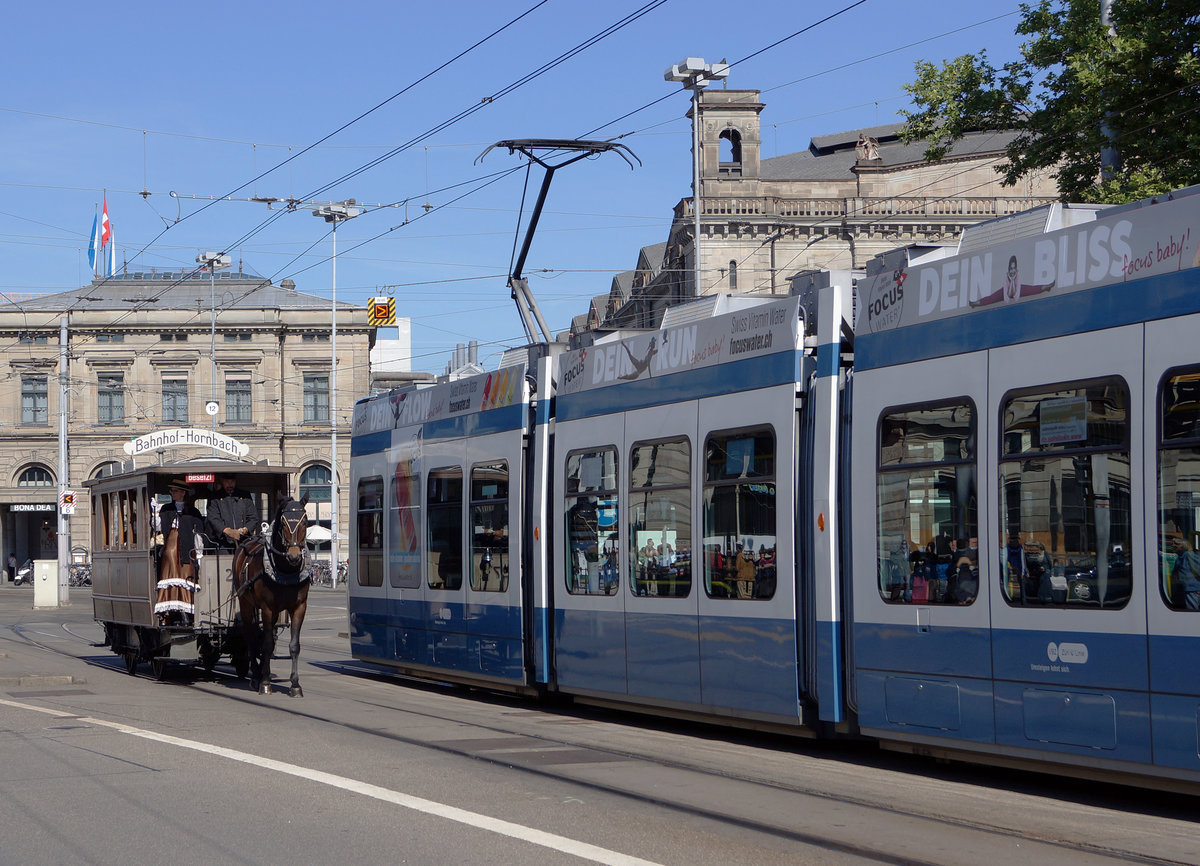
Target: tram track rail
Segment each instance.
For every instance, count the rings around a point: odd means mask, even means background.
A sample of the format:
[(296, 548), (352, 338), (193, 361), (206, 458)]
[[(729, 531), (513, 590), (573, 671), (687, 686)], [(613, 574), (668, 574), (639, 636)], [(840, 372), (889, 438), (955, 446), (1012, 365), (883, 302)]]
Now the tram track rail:
[[(509, 709), (491, 720), (415, 706), (373, 695), (350, 695), (346, 689), (327, 689), (323, 679), (309, 676), (305, 684), (310, 697), (350, 701), (352, 706), (393, 712), (428, 723), (450, 726), (468, 725), (478, 736), (437, 741), (353, 721), (353, 711), (341, 719), (307, 710), (305, 704), (278, 694), (267, 700), (253, 693), (210, 688), (212, 683), (238, 679), (222, 665), (208, 675), (196, 668), (193, 676), (171, 677), (173, 684), (271, 712), (304, 719), (366, 736), (481, 762), (558, 782), (565, 782), (641, 805), (653, 806), (788, 842), (879, 863), (931, 866), (949, 861), (901, 855), (885, 850), (885, 846), (847, 842), (835, 832), (805, 830), (659, 795), (650, 790), (584, 778), (560, 764), (540, 765), (536, 756), (567, 750), (585, 750), (594, 762), (635, 763), (650, 771), (696, 775), (697, 785), (732, 784), (748, 786), (774, 796), (805, 798), (910, 822), (927, 823), (931, 834), (951, 830), (1028, 844), (1032, 843), (1062, 852), (1126, 863), (1176, 865), (1193, 861), (1151, 855), (1141, 851), (1087, 842), (1064, 833), (1055, 834), (951, 815), (910, 801), (902, 807), (865, 796), (859, 796), (701, 760), (651, 753), (651, 748), (621, 748), (588, 739), (595, 725), (648, 728), (658, 732), (697, 734), (706, 730), (706, 725), (655, 720), (652, 727), (645, 718), (623, 719), (620, 711), (573, 707), (545, 710), (530, 700), (408, 679), (355, 663), (308, 661), (307, 666), (323, 672), (344, 674), (349, 682), (381, 685), (394, 689), (397, 699), (416, 690), (429, 696), (473, 701), (473, 706), (504, 707)], [(69, 646), (95, 646), (91, 639), (63, 624), (67, 646), (43, 629), (16, 625), (9, 628), (13, 641), (123, 675), (121, 660), (113, 655), (112, 662), (73, 653)], [(535, 717), (560, 726), (556, 731), (534, 730), (526, 723)], [(853, 761), (845, 752), (837, 760)]]

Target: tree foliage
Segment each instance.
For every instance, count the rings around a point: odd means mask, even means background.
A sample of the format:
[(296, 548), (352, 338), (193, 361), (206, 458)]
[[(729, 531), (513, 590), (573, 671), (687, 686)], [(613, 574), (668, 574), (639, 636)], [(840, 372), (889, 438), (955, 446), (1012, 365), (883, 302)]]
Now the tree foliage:
[[(1041, 0), (1021, 5), (1022, 18), (1015, 32), (1029, 38), (1021, 45), (1021, 58), (995, 67), (984, 50), (938, 64), (922, 61), (916, 65), (916, 80), (904, 87), (913, 98), (914, 110), (900, 112), (905, 116), (904, 141), (927, 140), (926, 159), (942, 159), (967, 132), (1006, 129), (1019, 131), (1006, 150), (1006, 162), (996, 167), (1008, 186), (1036, 172), (1049, 171), (1056, 177), (1064, 201), (1125, 202), (1200, 182), (1200, 6), (1196, 0), (1113, 0), (1113, 36), (1100, 20), (1100, 0)], [(1114, 137), (1120, 160), (1114, 177), (1101, 182), (1101, 153), (1105, 145), (1105, 124)]]

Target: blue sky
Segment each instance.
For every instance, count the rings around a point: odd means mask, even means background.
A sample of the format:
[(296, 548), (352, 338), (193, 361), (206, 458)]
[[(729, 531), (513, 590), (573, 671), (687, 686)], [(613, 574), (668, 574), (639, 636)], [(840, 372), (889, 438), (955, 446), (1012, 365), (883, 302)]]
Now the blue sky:
[[(763, 157), (802, 150), (813, 136), (896, 121), (916, 59), (939, 61), (986, 47), (996, 63), (1016, 55), (1017, 3), (875, 0), (838, 2), (670, 0), (533, 80), (490, 102), (484, 101), (647, 5), (645, 0), (548, 0), (518, 22), (423, 82), (415, 83), (538, 2), (223, 2), (206, 3), (23, 3), (6, 11), (5, 96), (0, 99), (0, 291), (14, 298), (73, 289), (91, 280), (86, 249), (93, 215), (105, 189), (119, 256), (134, 270), (191, 268), (200, 249), (225, 250), (248, 271), (278, 280), (292, 278), (300, 291), (328, 297), (331, 279), (327, 225), (304, 209), (280, 215), (248, 197), (292, 197), (323, 202), (354, 198), (369, 205), (364, 214), (338, 231), (338, 299), (357, 303), (388, 293), (413, 323), (414, 370), (441, 371), (455, 344), (478, 339), (482, 362), (492, 367), (502, 349), (525, 341), (505, 283), (518, 227), (523, 170), (479, 188), (485, 177), (520, 164), (503, 149), (476, 160), (490, 143), (512, 138), (620, 138), (643, 162), (634, 170), (611, 154), (557, 172), (525, 270), (552, 329), (564, 330), (592, 296), (606, 293), (613, 274), (634, 267), (639, 247), (665, 240), (673, 205), (691, 193), (689, 95), (662, 79), (665, 68), (689, 55), (734, 63), (728, 87), (762, 90)], [(310, 151), (300, 151), (407, 87), (407, 91)], [(427, 132), (466, 112), (468, 116), (426, 138)], [(622, 120), (615, 120), (666, 95), (663, 101)], [(290, 157), (297, 157), (259, 180), (252, 179)]]

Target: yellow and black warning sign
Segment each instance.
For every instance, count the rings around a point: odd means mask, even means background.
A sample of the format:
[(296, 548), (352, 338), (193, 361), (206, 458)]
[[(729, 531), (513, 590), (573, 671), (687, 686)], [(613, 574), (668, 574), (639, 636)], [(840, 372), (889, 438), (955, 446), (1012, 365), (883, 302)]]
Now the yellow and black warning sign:
[(368, 300), (368, 322), (369, 326), (396, 325), (395, 297), (376, 297)]

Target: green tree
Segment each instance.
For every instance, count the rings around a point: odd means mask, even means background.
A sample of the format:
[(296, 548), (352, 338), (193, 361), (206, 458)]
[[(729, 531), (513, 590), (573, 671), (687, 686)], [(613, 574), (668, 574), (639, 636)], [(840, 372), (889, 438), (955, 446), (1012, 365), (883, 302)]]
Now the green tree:
[[(1112, 19), (1115, 36), (1100, 21), (1100, 0), (1042, 0), (1021, 5), (1022, 18), (1015, 32), (1030, 38), (1021, 45), (1021, 58), (995, 68), (984, 51), (937, 64), (923, 61), (916, 65), (916, 80), (904, 87), (913, 98), (914, 110), (901, 112), (907, 121), (902, 135), (905, 141), (927, 140), (926, 159), (942, 159), (957, 140), (970, 131), (1008, 129), (1020, 132), (1006, 148), (1006, 162), (996, 167), (1008, 186), (1033, 173), (1048, 170), (1056, 177), (1063, 200), (1103, 202), (1129, 201), (1200, 182), (1200, 7), (1195, 0), (1113, 0)], [(1120, 160), (1114, 177), (1101, 183), (1101, 152), (1105, 145), (1104, 124), (1112, 131)]]

